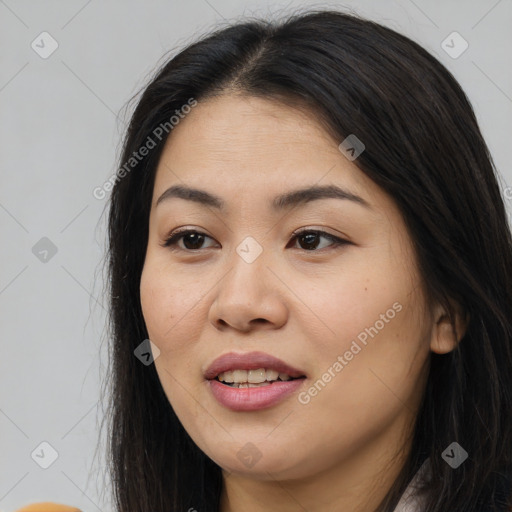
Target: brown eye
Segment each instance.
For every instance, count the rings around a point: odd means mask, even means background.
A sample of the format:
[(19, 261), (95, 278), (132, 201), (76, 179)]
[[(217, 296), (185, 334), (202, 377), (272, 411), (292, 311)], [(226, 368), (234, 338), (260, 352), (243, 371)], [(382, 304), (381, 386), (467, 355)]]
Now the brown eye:
[[(304, 230), (294, 234), (296, 235), (294, 237), (292, 240), (297, 240), (301, 245), (304, 250), (309, 251), (313, 251), (317, 249), (319, 245), (319, 239), (324, 238), (332, 242), (331, 247), (336, 247), (347, 244), (350, 242), (320, 230)], [(325, 246), (320, 248), (323, 249)]]
[[(172, 247), (178, 245), (177, 250), (192, 251), (201, 250), (205, 239), (213, 239), (204, 233), (194, 230), (187, 229), (173, 233), (161, 244), (165, 247)], [(294, 234), (292, 240), (297, 240), (303, 250), (313, 252), (317, 250), (323, 237), (331, 242), (330, 247), (336, 247), (348, 244), (350, 242), (320, 230), (303, 230)], [(183, 247), (178, 242), (182, 240)], [(326, 248), (324, 244), (320, 249)]]
[(184, 231), (177, 232), (168, 237), (165, 241), (163, 245), (164, 247), (168, 247), (176, 245), (182, 238), (184, 247), (178, 247), (179, 249), (186, 250), (198, 250), (202, 248), (201, 246), (204, 242), (205, 238), (211, 238), (203, 233), (193, 230), (182, 230)]

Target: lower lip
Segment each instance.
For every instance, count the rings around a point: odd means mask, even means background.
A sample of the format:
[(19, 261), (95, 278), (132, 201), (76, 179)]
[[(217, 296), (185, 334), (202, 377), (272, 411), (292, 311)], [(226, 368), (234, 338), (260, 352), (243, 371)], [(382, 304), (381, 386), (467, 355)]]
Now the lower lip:
[(275, 381), (269, 385), (251, 388), (236, 388), (225, 385), (215, 379), (209, 380), (211, 391), (218, 402), (229, 409), (236, 411), (251, 411), (258, 410), (270, 407), (278, 403), (286, 397), (296, 391), (303, 384), (304, 378), (287, 381)]

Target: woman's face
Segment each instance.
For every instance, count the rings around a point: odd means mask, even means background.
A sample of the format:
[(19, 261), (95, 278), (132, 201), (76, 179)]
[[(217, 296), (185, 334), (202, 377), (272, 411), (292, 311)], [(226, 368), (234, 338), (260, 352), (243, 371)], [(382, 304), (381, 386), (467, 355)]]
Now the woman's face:
[[(409, 235), (395, 203), (357, 168), (350, 153), (344, 153), (311, 117), (289, 107), (262, 99), (225, 96), (201, 102), (174, 128), (166, 144), (156, 174), (150, 218), (148, 246), (140, 286), (142, 308), (150, 340), (161, 350), (154, 363), (165, 394), (183, 425), (200, 449), (225, 470), (258, 478), (303, 478), (358, 459), (367, 463), (387, 457), (401, 444), (415, 414), (425, 386), (429, 351), (436, 335), (434, 317), (426, 307)], [(174, 245), (164, 246), (165, 240), (179, 228), (195, 232), (176, 239)], [(171, 186), (202, 191), (167, 195), (157, 204), (158, 200)], [(236, 355), (221, 365), (208, 370), (216, 359), (226, 354)], [(220, 379), (242, 382), (242, 388), (212, 378), (222, 371)], [(291, 374), (301, 378), (286, 380)]]

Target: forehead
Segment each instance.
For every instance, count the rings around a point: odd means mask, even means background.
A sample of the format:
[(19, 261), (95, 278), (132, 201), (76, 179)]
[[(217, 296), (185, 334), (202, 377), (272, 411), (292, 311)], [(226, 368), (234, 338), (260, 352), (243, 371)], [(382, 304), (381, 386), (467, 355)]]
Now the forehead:
[(268, 196), (276, 197), (280, 191), (296, 189), (314, 185), (337, 185), (355, 194), (368, 198), (368, 202), (377, 200), (381, 191), (357, 166), (343, 155), (338, 148), (340, 142), (333, 139), (323, 128), (312, 112), (295, 109), (280, 103), (259, 98), (235, 96), (221, 96), (201, 102), (174, 127), (166, 143), (156, 172), (153, 201), (153, 207), (163, 191), (174, 185), (183, 185), (216, 192), (232, 201)]

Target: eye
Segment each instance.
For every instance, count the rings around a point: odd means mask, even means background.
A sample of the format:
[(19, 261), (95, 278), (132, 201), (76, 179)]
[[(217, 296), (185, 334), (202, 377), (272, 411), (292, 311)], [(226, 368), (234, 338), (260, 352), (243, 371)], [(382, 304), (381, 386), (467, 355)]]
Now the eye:
[(348, 241), (330, 234), (326, 232), (319, 230), (304, 229), (298, 232), (295, 232), (292, 240), (296, 239), (302, 242), (307, 247), (303, 249), (310, 252), (318, 247), (318, 239), (323, 238), (328, 240), (332, 242), (331, 245), (334, 248), (344, 245), (349, 244)]
[[(178, 245), (178, 250), (193, 251), (201, 249), (200, 247), (206, 238), (213, 239), (207, 235), (196, 230), (184, 229), (175, 232), (166, 238), (162, 246), (167, 247), (176, 246), (182, 239), (184, 247)], [(350, 244), (348, 241), (320, 230), (305, 229), (294, 233), (292, 240), (298, 240), (307, 247), (304, 250), (311, 252), (319, 247), (318, 239), (323, 238), (329, 240), (334, 248), (340, 246)]]
[[(212, 238), (205, 234), (195, 230), (187, 229), (183, 229), (185, 230), (180, 230), (173, 233), (168, 237), (167, 237), (162, 245), (165, 247), (175, 246), (179, 240), (183, 239), (183, 243), (185, 244), (185, 247), (178, 247), (179, 250), (197, 250), (201, 248), (200, 246), (203, 242), (205, 238)], [(187, 247), (187, 245), (191, 245), (193, 247)]]

